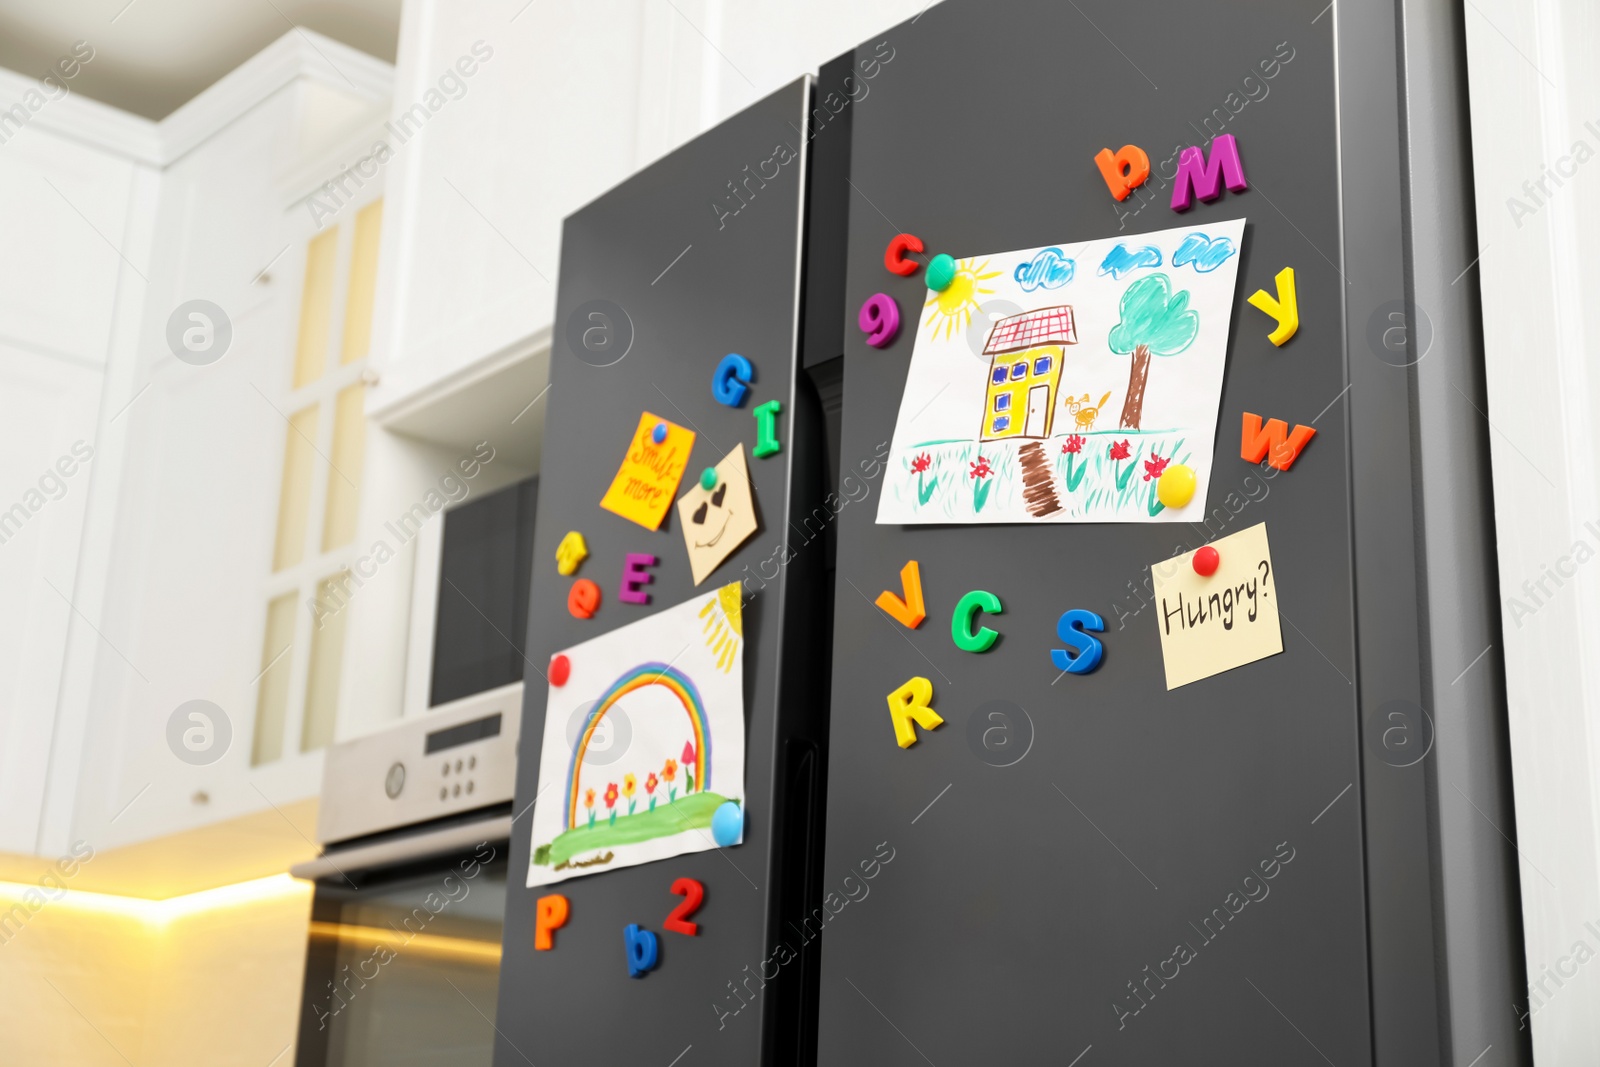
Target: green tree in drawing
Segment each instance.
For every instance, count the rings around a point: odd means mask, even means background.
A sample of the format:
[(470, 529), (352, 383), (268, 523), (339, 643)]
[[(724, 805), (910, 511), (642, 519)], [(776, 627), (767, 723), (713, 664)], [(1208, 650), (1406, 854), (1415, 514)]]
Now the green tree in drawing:
[(1155, 272), (1131, 284), (1123, 294), (1120, 304), (1121, 321), (1110, 331), (1108, 342), (1113, 353), (1132, 356), (1129, 382), (1119, 424), (1122, 429), (1140, 430), (1143, 402), (1152, 354), (1164, 357), (1176, 355), (1188, 349), (1197, 337), (1200, 319), (1198, 313), (1188, 308), (1189, 291), (1172, 292), (1169, 277)]

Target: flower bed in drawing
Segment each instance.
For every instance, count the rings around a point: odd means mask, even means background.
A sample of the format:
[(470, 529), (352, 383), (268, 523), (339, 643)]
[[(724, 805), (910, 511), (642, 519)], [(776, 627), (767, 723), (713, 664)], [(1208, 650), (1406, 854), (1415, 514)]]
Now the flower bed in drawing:
[[(1044, 442), (1062, 515), (1058, 521), (1127, 521), (1142, 515), (1153, 519), (1166, 510), (1155, 495), (1156, 480), (1170, 463), (1192, 463), (1193, 455), (1182, 433), (1107, 430), (1082, 434), (1062, 434)], [(928, 442), (912, 448), (910, 463), (889, 470), (886, 492), (918, 510), (919, 522), (953, 523), (1018, 520), (994, 517), (1026, 510), (1019, 443), (969, 442)]]
[[(943, 292), (929, 292), (919, 322), (877, 515), (879, 524), (1180, 521), (1205, 512), (1244, 219), (1208, 226), (960, 259), (954, 281)], [(1194, 468), (1198, 486), (1194, 499), (1182, 509), (1166, 509), (1155, 496), (1156, 479), (1175, 462)]]

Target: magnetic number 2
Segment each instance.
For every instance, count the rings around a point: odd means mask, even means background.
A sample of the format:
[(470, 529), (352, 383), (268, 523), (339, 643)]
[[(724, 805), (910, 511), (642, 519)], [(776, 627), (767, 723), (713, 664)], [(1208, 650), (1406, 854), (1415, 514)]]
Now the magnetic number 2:
[(697, 936), (698, 924), (689, 920), (702, 904), (704, 893), (703, 885), (697, 880), (689, 878), (679, 878), (671, 886), (671, 894), (685, 896), (684, 901), (675, 908), (663, 923), (663, 929), (689, 936)]

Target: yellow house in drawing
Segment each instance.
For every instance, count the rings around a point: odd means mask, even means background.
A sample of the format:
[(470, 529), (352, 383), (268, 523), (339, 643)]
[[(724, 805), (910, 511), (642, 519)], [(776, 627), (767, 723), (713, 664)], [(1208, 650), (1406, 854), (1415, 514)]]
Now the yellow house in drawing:
[(991, 329), (983, 354), (992, 356), (980, 440), (987, 441), (1015, 438), (1043, 438), (1050, 437), (1061, 371), (1063, 346), (1077, 343), (1072, 307), (1062, 306), (1043, 308), (997, 320)]

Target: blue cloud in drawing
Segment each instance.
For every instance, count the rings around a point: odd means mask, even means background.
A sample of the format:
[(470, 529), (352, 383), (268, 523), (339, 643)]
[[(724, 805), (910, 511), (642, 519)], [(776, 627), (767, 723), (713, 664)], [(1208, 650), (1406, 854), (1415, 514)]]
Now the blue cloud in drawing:
[(1058, 247), (1048, 247), (1040, 251), (1029, 261), (1018, 265), (1014, 272), (1014, 278), (1024, 291), (1029, 292), (1042, 288), (1047, 289), (1060, 288), (1072, 280), (1075, 272), (1075, 261), (1066, 257)]
[(1118, 244), (1107, 254), (1098, 271), (1099, 276), (1109, 274), (1116, 280), (1135, 269), (1159, 267), (1164, 263), (1160, 250), (1154, 246), (1147, 245), (1131, 250), (1124, 245)]
[(1225, 237), (1213, 239), (1202, 233), (1197, 232), (1187, 235), (1172, 256), (1171, 262), (1174, 268), (1191, 264), (1196, 271), (1203, 273), (1213, 271), (1237, 251), (1232, 241)]

